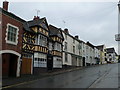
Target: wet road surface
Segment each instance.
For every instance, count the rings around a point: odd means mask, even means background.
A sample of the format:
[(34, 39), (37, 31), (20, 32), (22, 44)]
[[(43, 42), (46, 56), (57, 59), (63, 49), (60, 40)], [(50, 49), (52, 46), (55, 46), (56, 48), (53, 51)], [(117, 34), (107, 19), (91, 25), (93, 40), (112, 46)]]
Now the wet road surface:
[(36, 80), (32, 81), (19, 84), (12, 87), (10, 88), (118, 88), (118, 66), (120, 65), (116, 64), (105, 64), (107, 65), (103, 65), (88, 67), (83, 69), (70, 72), (63, 73), (58, 75), (51, 76)]

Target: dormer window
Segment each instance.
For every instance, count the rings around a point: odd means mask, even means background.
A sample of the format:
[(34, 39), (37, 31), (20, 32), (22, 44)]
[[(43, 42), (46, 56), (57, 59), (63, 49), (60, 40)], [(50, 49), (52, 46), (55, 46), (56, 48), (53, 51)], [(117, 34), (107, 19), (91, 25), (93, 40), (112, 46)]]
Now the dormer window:
[(15, 26), (10, 24), (7, 24), (7, 27), (6, 32), (7, 30), (6, 37), (6, 43), (17, 45), (18, 41), (18, 31), (19, 31), (18, 27)]

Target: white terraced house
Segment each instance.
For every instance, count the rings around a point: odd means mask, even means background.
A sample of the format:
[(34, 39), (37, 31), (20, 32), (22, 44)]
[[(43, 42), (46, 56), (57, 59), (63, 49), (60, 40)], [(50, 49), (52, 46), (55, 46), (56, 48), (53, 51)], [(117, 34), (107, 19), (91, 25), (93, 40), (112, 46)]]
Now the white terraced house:
[(95, 48), (94, 57), (96, 64), (100, 64), (100, 51), (95, 45), (94, 50)]
[(63, 66), (82, 66), (82, 59), (81, 52), (81, 48), (80, 39), (79, 41), (78, 36), (73, 37), (73, 36), (69, 34), (68, 29), (66, 29), (62, 32), (64, 37), (63, 46)]

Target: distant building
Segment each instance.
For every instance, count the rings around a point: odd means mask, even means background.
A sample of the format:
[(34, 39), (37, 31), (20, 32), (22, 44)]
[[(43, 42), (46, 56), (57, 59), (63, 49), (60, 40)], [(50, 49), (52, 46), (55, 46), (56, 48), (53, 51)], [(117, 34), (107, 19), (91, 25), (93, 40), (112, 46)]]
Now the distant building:
[(94, 45), (93, 45), (89, 42), (87, 42), (86, 45), (86, 64), (87, 66), (96, 64), (96, 62), (94, 58), (94, 54), (95, 50), (94, 49)]
[(22, 38), (23, 28), (23, 24), (25, 21), (14, 14), (8, 11), (8, 3), (10, 2), (4, 1), (3, 4), (3, 8), (0, 8), (0, 16), (2, 16), (2, 18), (0, 18), (2, 22), (1, 21), (0, 35), (2, 40), (0, 42), (2, 44), (0, 50), (0, 57), (2, 61), (2, 77), (4, 78), (13, 76), (11, 77), (19, 77), (20, 75), (21, 65), (22, 47)]
[(106, 48), (105, 50), (106, 52), (107, 62), (117, 62), (117, 59), (116, 61), (117, 58), (116, 59), (117, 56), (117, 55), (114, 48)]
[(100, 46), (96, 46), (100, 51), (100, 64), (106, 64), (107, 63), (107, 59), (105, 49), (106, 49), (105, 45), (98, 45)]
[(94, 58), (96, 62), (96, 64), (100, 64), (100, 51), (95, 45), (94, 47), (95, 50), (94, 55), (95, 55)]
[(81, 66), (86, 66), (86, 43), (84, 41), (80, 40), (80, 48), (81, 46), (80, 51), (80, 56), (82, 56), (82, 60), (80, 61), (82, 61)]

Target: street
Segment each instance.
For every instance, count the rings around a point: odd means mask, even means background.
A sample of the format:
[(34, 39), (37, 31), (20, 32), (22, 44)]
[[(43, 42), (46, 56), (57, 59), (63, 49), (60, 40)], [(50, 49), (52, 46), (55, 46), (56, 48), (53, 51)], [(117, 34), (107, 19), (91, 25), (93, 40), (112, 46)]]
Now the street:
[(47, 77), (40, 79), (27, 82), (15, 85), (10, 87), (11, 88), (118, 88), (118, 64), (106, 64), (104, 65), (100, 65), (87, 67), (83, 69), (70, 72), (64, 73), (57, 75)]

